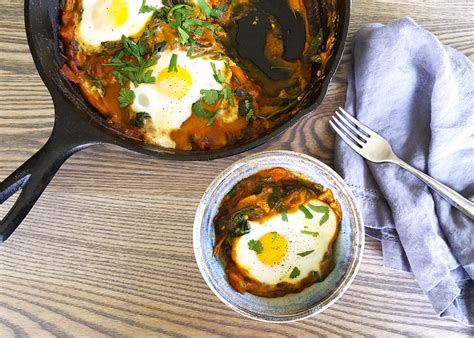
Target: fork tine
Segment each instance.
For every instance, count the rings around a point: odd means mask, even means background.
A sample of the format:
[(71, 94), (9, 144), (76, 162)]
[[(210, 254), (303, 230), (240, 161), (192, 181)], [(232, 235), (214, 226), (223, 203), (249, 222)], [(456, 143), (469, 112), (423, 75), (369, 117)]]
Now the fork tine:
[(361, 148), (354, 144), (354, 142), (346, 136), (345, 135), (331, 120), (329, 122), (332, 127), (336, 132), (346, 143), (349, 146), (355, 151), (360, 154)]
[(336, 116), (332, 116), (332, 121), (336, 123), (340, 129), (341, 129), (345, 132), (345, 136), (347, 136), (351, 139), (361, 147), (365, 146), (364, 145), (364, 141), (363, 143), (362, 140), (358, 139), (356, 135), (352, 132), (347, 129), (346, 126), (339, 121)]
[(339, 107), (339, 111), (340, 111), (353, 123), (360, 129), (364, 131), (367, 135), (371, 136), (374, 132), (370, 129), (364, 125), (352, 116), (346, 112), (343, 108)]
[[(340, 112), (336, 111), (335, 113), (339, 119), (342, 124), (343, 124), (351, 130), (353, 134), (357, 134), (362, 141), (366, 141), (368, 137), (367, 135), (361, 132), (355, 127), (350, 123), (349, 123), (345, 117), (338, 113)], [(336, 120), (336, 116), (333, 116), (333, 119)]]

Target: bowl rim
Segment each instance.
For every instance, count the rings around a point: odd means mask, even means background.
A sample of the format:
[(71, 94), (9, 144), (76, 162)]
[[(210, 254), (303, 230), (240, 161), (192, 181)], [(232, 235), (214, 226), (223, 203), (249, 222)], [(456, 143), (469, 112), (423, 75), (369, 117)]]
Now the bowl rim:
[[(365, 241), (365, 232), (362, 214), (354, 195), (347, 184), (334, 170), (324, 163), (314, 157), (294, 151), (282, 150), (270, 150), (256, 153), (245, 157), (235, 162), (222, 171), (211, 183), (203, 194), (196, 211), (193, 228), (193, 246), (195, 258), (197, 264), (200, 272), (207, 285), (211, 290), (222, 302), (235, 311), (248, 318), (263, 322), (276, 323), (287, 323), (302, 320), (310, 317), (322, 312), (337, 301), (349, 288), (358, 272), (362, 261)], [(205, 197), (209, 195), (225, 182), (234, 171), (238, 170), (241, 165), (253, 161), (258, 162), (259, 159), (270, 157), (280, 157), (285, 156), (289, 158), (296, 157), (310, 163), (320, 170), (324, 171), (344, 189), (338, 192), (345, 195), (348, 199), (348, 203), (347, 207), (352, 210), (355, 222), (351, 222), (351, 228), (356, 229), (353, 246), (353, 252), (348, 266), (343, 276), (334, 289), (333, 289), (318, 303), (310, 307), (299, 312), (286, 315), (262, 314), (249, 311), (235, 306), (220, 294), (213, 286), (209, 276), (207, 274), (203, 263), (208, 259), (201, 254), (201, 230), (208, 225), (203, 222), (206, 209), (208, 205), (204, 203)]]

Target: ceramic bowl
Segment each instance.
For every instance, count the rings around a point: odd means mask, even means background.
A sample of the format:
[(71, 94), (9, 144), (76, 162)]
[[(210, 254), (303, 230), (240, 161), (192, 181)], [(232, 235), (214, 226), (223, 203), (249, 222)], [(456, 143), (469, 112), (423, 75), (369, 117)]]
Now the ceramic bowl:
[[(249, 156), (233, 164), (221, 173), (210, 185), (204, 194), (196, 213), (193, 232), (193, 242), (195, 255), (198, 266), (205, 281), (218, 298), (234, 310), (243, 315), (256, 320), (272, 322), (288, 322), (303, 319), (320, 313), (336, 301), (349, 287), (356, 275), (362, 258), (364, 241), (364, 228), (360, 210), (352, 193), (341, 177), (329, 167), (315, 158), (294, 152), (286, 151), (268, 151)], [(212, 253), (215, 242), (213, 219), (217, 212), (222, 199), (230, 190), (233, 186), (243, 179), (261, 170), (275, 167), (282, 167), (292, 171), (314, 182), (320, 183), (325, 187), (329, 187), (341, 205), (343, 215), (338, 237), (335, 243), (335, 267), (325, 280), (308, 287), (299, 293), (286, 295), (282, 297), (272, 298), (267, 298), (255, 296), (249, 293), (242, 294), (234, 290), (228, 282), (222, 257), (213, 257)]]

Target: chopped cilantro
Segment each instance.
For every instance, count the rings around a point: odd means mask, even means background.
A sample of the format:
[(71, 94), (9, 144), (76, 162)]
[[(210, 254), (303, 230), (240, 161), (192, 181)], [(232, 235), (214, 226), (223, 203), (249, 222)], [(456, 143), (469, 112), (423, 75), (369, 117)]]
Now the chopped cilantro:
[(314, 232), (306, 230), (301, 230), (300, 233), (313, 236), (314, 237), (318, 237), (319, 235), (319, 233), (318, 232)]
[(177, 29), (179, 42), (183, 45), (186, 45), (188, 42), (190, 37), (189, 35), (182, 27), (178, 26)]
[(248, 243), (248, 248), (251, 250), (257, 252), (255, 253), (259, 253), (263, 252), (263, 247), (262, 243), (258, 240), (250, 240)]
[(203, 89), (199, 92), (201, 93), (201, 98), (206, 104), (211, 105), (215, 104), (217, 102), (221, 99), (221, 92), (217, 90), (213, 89), (209, 90)]
[(123, 108), (127, 107), (133, 103), (135, 99), (135, 94), (132, 90), (125, 88), (121, 88), (119, 92), (118, 99), (120, 107)]
[(328, 221), (329, 217), (329, 207), (325, 206), (316, 206), (309, 204), (308, 205), (309, 207), (316, 212), (324, 214), (320, 220), (319, 223), (321, 225)]
[(130, 80), (119, 71), (120, 70), (114, 69), (112, 72), (112, 73), (115, 77), (119, 83), (119, 84), (123, 85), (129, 81)]
[(204, 32), (205, 31), (201, 28), (196, 28), (193, 33), (194, 33), (195, 36), (199, 37), (203, 36)]
[(213, 72), (213, 76), (216, 81), (221, 84), (225, 82), (225, 79), (222, 73), (218, 70), (216, 68), (215, 64), (212, 62), (211, 61), (211, 65)]
[(215, 29), (214, 25), (205, 21), (196, 18), (192, 18), (183, 22), (183, 28), (188, 29), (195, 27), (197, 28), (202, 27), (206, 28), (212, 31), (216, 30)]
[(121, 39), (123, 46), (128, 53), (136, 58), (139, 62), (142, 60), (142, 56), (146, 53), (146, 44), (142, 43), (137, 43), (131, 39), (124, 35), (122, 35)]
[[(141, 83), (154, 83), (155, 79), (152, 75), (152, 70), (148, 69), (149, 68), (157, 63), (157, 59), (153, 58), (144, 61), (144, 57), (147, 52), (146, 43), (141, 42), (137, 43), (123, 35), (122, 37), (122, 43), (124, 49), (115, 56), (109, 59), (103, 66), (112, 66), (116, 68), (112, 72), (112, 73), (120, 84), (124, 84), (129, 81), (132, 81), (136, 87)], [(132, 62), (123, 57), (128, 56), (135, 58), (136, 62)]]
[(313, 217), (312, 213), (303, 205), (301, 205), (300, 207), (299, 205), (299, 210), (303, 212), (305, 216), (305, 218), (310, 219), (314, 218)]
[(303, 252), (296, 254), (299, 256), (304, 257), (310, 254), (316, 250), (310, 250), (308, 251)]
[(319, 224), (322, 225), (326, 222), (328, 221), (329, 217), (329, 213), (325, 213), (321, 219), (320, 220)]
[(227, 86), (222, 89), (222, 94), (224, 98), (228, 100), (229, 104), (231, 104), (233, 107), (234, 103), (233, 96), (235, 95), (234, 91), (229, 87), (228, 88)]
[(193, 111), (196, 116), (200, 118), (209, 118), (209, 120), (206, 125), (206, 127), (208, 127), (212, 125), (215, 121), (217, 117), (217, 113), (212, 112), (205, 109), (200, 101), (196, 101), (192, 106)]
[(157, 8), (152, 6), (146, 5), (146, 0), (142, 0), (142, 4), (139, 10), (139, 13), (143, 13), (154, 12)]
[(208, 127), (214, 124), (215, 121), (217, 117), (217, 113), (213, 115), (209, 120), (206, 125), (206, 127)]
[(195, 103), (194, 103), (192, 107), (193, 111), (197, 117), (204, 118), (210, 118), (214, 116), (216, 114), (205, 109), (202, 105), (200, 101), (199, 101)]
[(299, 276), (300, 274), (300, 270), (296, 267), (295, 266), (289, 276), (292, 280), (293, 279)]
[(286, 222), (288, 222), (288, 218), (286, 209), (282, 209), (281, 212), (281, 219)]
[(194, 51), (198, 46), (195, 41), (191, 41), (191, 45), (186, 54), (187, 57), (191, 57), (192, 56)]
[(171, 57), (168, 69), (168, 72), (178, 72), (177, 65), (177, 63), (178, 55), (173, 53)]
[(326, 206), (318, 206), (320, 205), (316, 206), (311, 204), (308, 204), (309, 207), (316, 212), (321, 213), (327, 213), (329, 212), (329, 208)]
[[(211, 89), (203, 89), (200, 91), (201, 95), (201, 100), (208, 105), (212, 105), (216, 103), (223, 98), (227, 99), (230, 104), (233, 104), (233, 100), (232, 97), (234, 93), (229, 87), (225, 87), (221, 90)], [(208, 127), (212, 125), (215, 121), (219, 112), (212, 112), (205, 109), (200, 101), (193, 104), (193, 110), (196, 116), (203, 118), (211, 118), (206, 125)]]
[(211, 17), (220, 18), (223, 16), (223, 12), (221, 10), (212, 8), (209, 6), (205, 0), (198, 0), (198, 4), (202, 13), (207, 17)]

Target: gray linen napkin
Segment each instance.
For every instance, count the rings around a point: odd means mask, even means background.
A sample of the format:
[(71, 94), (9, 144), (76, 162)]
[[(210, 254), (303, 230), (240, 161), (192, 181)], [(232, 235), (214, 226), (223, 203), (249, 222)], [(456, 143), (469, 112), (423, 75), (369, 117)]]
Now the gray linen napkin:
[[(404, 160), (473, 200), (474, 191), (474, 65), (465, 56), (453, 49), (442, 45), (434, 35), (421, 28), (410, 18), (405, 18), (387, 25), (373, 24), (361, 29), (354, 38), (352, 49), (353, 58), (348, 80), (348, 88), (345, 109), (362, 122), (389, 140), (395, 153)], [(375, 164), (364, 160), (337, 137), (335, 160), (336, 168), (355, 193), (363, 212), (367, 234), (381, 240), (385, 267), (406, 271), (411, 271), (439, 317), (450, 317), (469, 325), (474, 325), (474, 224), (414, 176), (394, 164)]]

